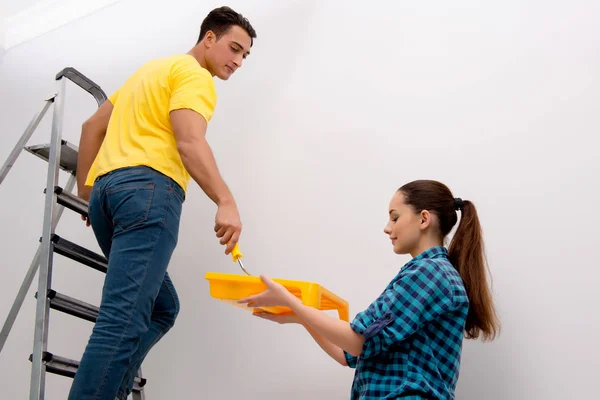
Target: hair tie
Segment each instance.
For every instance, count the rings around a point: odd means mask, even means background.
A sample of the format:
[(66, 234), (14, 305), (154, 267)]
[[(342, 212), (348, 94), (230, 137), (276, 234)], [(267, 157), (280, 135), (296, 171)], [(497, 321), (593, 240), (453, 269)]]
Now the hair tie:
[(462, 211), (464, 207), (464, 203), (462, 199), (460, 198), (454, 198), (454, 207), (456, 211), (460, 210)]

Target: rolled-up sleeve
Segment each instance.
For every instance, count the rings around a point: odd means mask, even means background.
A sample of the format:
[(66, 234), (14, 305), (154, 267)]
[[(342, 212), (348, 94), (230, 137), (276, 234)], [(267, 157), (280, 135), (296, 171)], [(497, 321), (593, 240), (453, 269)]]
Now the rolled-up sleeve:
[(358, 362), (358, 358), (348, 353), (349, 352), (344, 351), (344, 354), (348, 367), (352, 368), (356, 368)]
[(406, 272), (400, 279), (395, 282), (373, 303), (364, 311), (358, 314), (351, 323), (352, 330), (365, 337), (361, 358), (369, 358), (386, 351), (393, 345), (402, 341), (411, 335), (427, 323), (435, 319), (452, 307), (452, 294), (451, 285), (447, 277), (440, 272), (433, 266), (425, 264)]

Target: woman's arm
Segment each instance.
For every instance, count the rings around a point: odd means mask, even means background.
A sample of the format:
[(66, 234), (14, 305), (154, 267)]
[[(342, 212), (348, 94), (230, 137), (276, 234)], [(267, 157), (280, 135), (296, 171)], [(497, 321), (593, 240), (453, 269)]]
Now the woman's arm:
[(343, 350), (339, 347), (327, 340), (316, 332), (310, 326), (293, 314), (273, 314), (257, 310), (254, 313), (255, 316), (281, 324), (288, 324), (292, 323), (302, 325), (324, 352), (336, 361), (343, 366), (348, 366)]
[(290, 294), (288, 306), (296, 313), (306, 326), (313, 329), (315, 333), (321, 336), (332, 344), (354, 356), (360, 356), (365, 338), (353, 331), (349, 323), (332, 317), (314, 308), (303, 305), (300, 299)]
[(267, 286), (267, 290), (259, 294), (242, 299), (237, 302), (242, 303), (246, 303), (252, 307), (275, 306), (284, 306), (289, 308), (308, 326), (316, 333), (334, 345), (354, 356), (358, 356), (361, 354), (363, 345), (365, 340), (363, 336), (355, 332), (351, 327), (349, 323), (332, 317), (314, 308), (303, 305), (301, 300), (295, 296), (283, 286), (264, 276), (260, 277)]
[(316, 332), (308, 325), (303, 321), (302, 324), (315, 341), (327, 354), (341, 365), (344, 366), (348, 366), (344, 352), (341, 348), (335, 345), (321, 336)]

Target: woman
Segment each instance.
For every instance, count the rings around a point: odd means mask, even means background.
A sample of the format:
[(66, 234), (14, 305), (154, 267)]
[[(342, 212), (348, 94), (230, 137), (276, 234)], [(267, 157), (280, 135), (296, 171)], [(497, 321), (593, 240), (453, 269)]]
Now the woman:
[[(472, 202), (456, 198), (444, 184), (426, 179), (406, 184), (397, 191), (390, 202), (389, 219), (384, 231), (390, 237), (395, 254), (410, 254), (413, 258), (404, 266), (376, 300), (350, 323), (336, 319), (314, 308), (305, 306), (283, 286), (262, 275), (267, 291), (238, 301), (252, 307), (275, 306), (288, 307), (294, 312), (286, 315), (275, 315), (257, 311), (254, 315), (280, 323), (301, 323), (325, 352), (341, 364), (356, 369), (352, 390), (351, 399), (453, 399), (459, 371), (463, 337), (491, 339), (499, 332), (499, 326), (486, 277), (482, 233), (476, 210)], [(443, 246), (444, 240), (458, 220), (457, 212), (462, 213), (460, 223), (448, 249)]]

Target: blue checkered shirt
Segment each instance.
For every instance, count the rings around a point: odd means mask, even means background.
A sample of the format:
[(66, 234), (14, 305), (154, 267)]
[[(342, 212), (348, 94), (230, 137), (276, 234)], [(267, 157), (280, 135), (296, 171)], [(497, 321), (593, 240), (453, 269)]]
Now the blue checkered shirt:
[(355, 357), (345, 352), (346, 359), (349, 366), (356, 369), (350, 400), (413, 399), (432, 399), (447, 400), (454, 399), (454, 393), (459, 373), (463, 336), (469, 303), (461, 277), (450, 262), (446, 248), (439, 246), (428, 249), (408, 262), (377, 299), (364, 311), (358, 314), (351, 323), (352, 329), (366, 338), (360, 357)]

